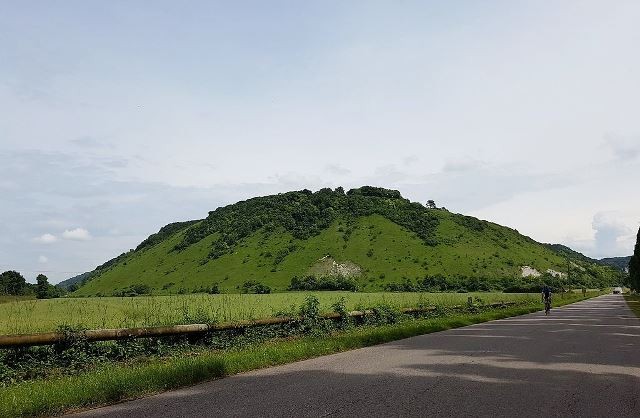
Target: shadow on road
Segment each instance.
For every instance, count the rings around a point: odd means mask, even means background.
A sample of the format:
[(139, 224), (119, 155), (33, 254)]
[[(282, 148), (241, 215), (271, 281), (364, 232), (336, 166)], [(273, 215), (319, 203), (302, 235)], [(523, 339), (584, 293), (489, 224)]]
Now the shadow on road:
[(640, 407), (637, 403), (640, 391), (640, 323), (619, 296), (606, 296), (551, 311), (552, 317), (539, 313), (432, 334), (232, 377), (104, 409), (89, 411), (90, 415), (137, 416), (417, 416), (640, 416)]

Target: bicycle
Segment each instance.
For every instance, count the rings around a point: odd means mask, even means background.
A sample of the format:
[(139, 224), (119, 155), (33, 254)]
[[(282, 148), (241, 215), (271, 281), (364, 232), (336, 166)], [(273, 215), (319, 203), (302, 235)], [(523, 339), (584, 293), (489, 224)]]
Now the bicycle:
[(545, 314), (547, 317), (550, 313), (551, 307), (551, 298), (545, 298), (544, 302), (545, 308)]

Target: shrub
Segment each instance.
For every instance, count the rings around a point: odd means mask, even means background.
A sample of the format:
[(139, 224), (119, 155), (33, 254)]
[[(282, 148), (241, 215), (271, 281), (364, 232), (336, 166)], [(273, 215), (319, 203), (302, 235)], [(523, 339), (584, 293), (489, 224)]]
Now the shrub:
[(208, 291), (209, 294), (219, 294), (220, 292), (219, 288), (218, 283), (214, 282), (211, 286)]
[(250, 280), (244, 282), (242, 286), (242, 293), (249, 294), (267, 294), (271, 293), (271, 287), (256, 281)]
[(133, 297), (143, 295), (148, 295), (152, 293), (152, 289), (149, 285), (143, 284), (133, 284), (128, 287), (113, 291), (112, 295), (118, 297)]

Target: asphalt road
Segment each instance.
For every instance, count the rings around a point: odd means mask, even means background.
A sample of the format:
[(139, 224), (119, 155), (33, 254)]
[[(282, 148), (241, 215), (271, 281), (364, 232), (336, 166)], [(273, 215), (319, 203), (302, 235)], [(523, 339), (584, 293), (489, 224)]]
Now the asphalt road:
[(103, 417), (242, 417), (249, 416), (282, 417), (329, 416), (352, 417), (437, 416), (519, 416), (640, 417), (640, 322), (629, 309), (621, 296), (610, 295), (552, 310), (551, 317), (538, 313), (466, 327), (238, 375), (138, 400), (85, 412), (80, 416)]

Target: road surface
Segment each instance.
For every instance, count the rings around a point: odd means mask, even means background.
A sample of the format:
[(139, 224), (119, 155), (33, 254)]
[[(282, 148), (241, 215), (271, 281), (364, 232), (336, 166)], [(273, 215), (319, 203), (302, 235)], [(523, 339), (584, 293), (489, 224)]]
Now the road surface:
[(551, 317), (538, 313), (456, 329), (238, 375), (138, 400), (83, 412), (83, 417), (239, 417), (252, 416), (275, 417), (326, 417), (465, 416), (522, 416), (640, 417), (640, 322), (629, 309), (621, 296), (608, 295), (552, 310)]

